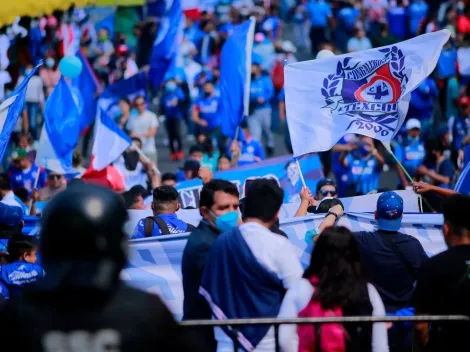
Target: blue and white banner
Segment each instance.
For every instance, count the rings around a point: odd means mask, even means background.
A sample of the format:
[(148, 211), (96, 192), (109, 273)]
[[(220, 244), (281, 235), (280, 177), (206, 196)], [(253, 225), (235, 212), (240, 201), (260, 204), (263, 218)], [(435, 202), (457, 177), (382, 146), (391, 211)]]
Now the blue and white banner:
[(295, 157), (312, 152), (330, 150), (345, 134), (356, 133), (384, 141), (390, 141), (399, 130), (406, 116), (411, 93), (435, 68), (443, 46), (451, 36), (447, 29), (422, 35), (400, 43), (384, 47), (316, 60), (292, 63), (285, 66), (285, 87), (287, 119)]
[[(153, 293), (160, 295), (177, 318), (181, 319), (183, 312), (183, 296), (181, 266), (182, 256), (188, 235), (170, 235), (153, 238), (131, 241), (130, 250), (130, 258), (128, 266), (122, 271), (122, 278), (134, 286)], [(401, 231), (418, 239), (430, 257), (446, 249), (446, 246), (441, 231), (443, 219), (441, 214), (414, 214), (404, 216)], [(313, 245), (306, 242), (306, 232), (319, 226), (324, 217), (323, 215), (317, 215), (291, 219), (281, 222), (281, 229), (285, 231), (294, 247), (299, 259), (304, 267), (308, 265)], [(373, 215), (359, 214), (349, 214), (340, 219), (339, 224), (347, 227), (353, 231), (372, 231), (375, 227), (375, 221)]]
[[(262, 177), (275, 179), (284, 190), (285, 194), (284, 203), (294, 202), (299, 199), (299, 193), (302, 187), (302, 183), (297, 165), (291, 156), (283, 156), (256, 163), (226, 171), (214, 173), (214, 178), (218, 178), (228, 180), (238, 186), (241, 198), (244, 197), (244, 192), (247, 181)], [(303, 175), (307, 185), (310, 189), (314, 191), (317, 183), (323, 176), (321, 163), (317, 154), (311, 154), (303, 157), (299, 160)], [(192, 180), (179, 183), (176, 187), (180, 195), (182, 206), (183, 208), (190, 207), (199, 208), (199, 195), (202, 188), (202, 180)]]

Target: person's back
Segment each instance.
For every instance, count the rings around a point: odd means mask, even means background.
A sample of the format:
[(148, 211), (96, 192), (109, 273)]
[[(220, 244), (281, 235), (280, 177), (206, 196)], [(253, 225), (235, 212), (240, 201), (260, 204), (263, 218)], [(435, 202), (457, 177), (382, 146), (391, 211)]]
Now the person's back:
[[(444, 200), (443, 208), (444, 220), (443, 230), (444, 238), (449, 249), (431, 258), (422, 265), (413, 298), (413, 304), (416, 310), (416, 314), (445, 315), (463, 315), (470, 316), (470, 281), (469, 277), (470, 271), (470, 225), (468, 215), (468, 209), (470, 205), (470, 197), (458, 194)], [(465, 351), (470, 349), (470, 344), (466, 333), (470, 330), (470, 323), (449, 323), (447, 324), (433, 325), (429, 333), (427, 324), (421, 324), (418, 328), (422, 333), (417, 340), (419, 345), (426, 345), (423, 351)]]
[(403, 213), (403, 199), (394, 192), (385, 192), (378, 198), (376, 215), (378, 230), (373, 232), (356, 232), (355, 235), (360, 245), (361, 257), (372, 282), (380, 294), (387, 312), (391, 313), (408, 306), (413, 292), (418, 271), (423, 261), (428, 258), (420, 242), (413, 237), (399, 232)]
[(149, 351), (157, 349), (163, 351), (192, 351), (205, 348), (187, 336), (187, 331), (179, 328), (168, 309), (158, 297), (130, 287), (120, 281), (119, 275), (127, 260), (126, 255), (127, 240), (122, 228), (128, 217), (123, 201), (118, 194), (97, 186), (85, 185), (67, 189), (52, 200), (44, 210), (41, 234), (41, 250), (46, 276), (36, 285), (25, 290), (24, 294), (10, 302), (0, 314), (0, 338), (3, 350), (8, 351), (94, 350)]

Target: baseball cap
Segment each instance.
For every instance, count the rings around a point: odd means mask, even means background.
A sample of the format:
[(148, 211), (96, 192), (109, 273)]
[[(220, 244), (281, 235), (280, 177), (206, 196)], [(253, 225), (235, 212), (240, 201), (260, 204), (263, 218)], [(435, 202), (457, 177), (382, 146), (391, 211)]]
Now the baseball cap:
[(377, 202), (377, 218), (378, 226), (379, 230), (392, 231), (398, 231), (401, 226), (402, 217), (403, 213), (403, 199), (395, 192), (390, 191), (381, 194)]
[(328, 178), (324, 178), (319, 181), (318, 182), (316, 186), (316, 192), (318, 193), (321, 189), (323, 186), (330, 185), (335, 187), (336, 189), (336, 183), (332, 180)]
[(25, 149), (17, 148), (12, 152), (11, 157), (12, 160), (21, 160), (27, 158), (28, 153), (27, 152)]
[(458, 104), (460, 106), (470, 106), (470, 98), (468, 96), (464, 96), (459, 99)]
[(200, 165), (198, 161), (194, 160), (188, 160), (186, 161), (185, 162), (183, 168), (184, 171), (198, 171), (200, 167)]
[(21, 207), (8, 205), (3, 203), (0, 203), (0, 224), (3, 224), (11, 228), (16, 226), (20, 224), (22, 222), (23, 218), (23, 211)]
[(408, 131), (414, 129), (421, 129), (421, 125), (420, 121), (414, 118), (412, 118), (408, 120), (406, 124), (406, 130)]

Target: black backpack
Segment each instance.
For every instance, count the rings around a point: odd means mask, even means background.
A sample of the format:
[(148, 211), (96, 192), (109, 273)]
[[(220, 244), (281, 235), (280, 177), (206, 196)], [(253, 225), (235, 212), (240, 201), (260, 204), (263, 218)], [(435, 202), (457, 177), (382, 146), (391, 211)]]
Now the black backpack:
[[(144, 219), (144, 236), (147, 237), (151, 237), (154, 229), (154, 224), (156, 223), (160, 230), (162, 234), (163, 235), (167, 235), (171, 234), (165, 221), (157, 216), (150, 216)], [(190, 232), (195, 228), (192, 224), (187, 224), (187, 228), (186, 232)]]

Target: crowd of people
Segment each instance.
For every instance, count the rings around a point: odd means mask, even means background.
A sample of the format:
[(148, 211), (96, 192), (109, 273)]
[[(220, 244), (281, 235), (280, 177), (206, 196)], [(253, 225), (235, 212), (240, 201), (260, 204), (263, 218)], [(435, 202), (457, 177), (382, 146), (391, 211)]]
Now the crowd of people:
[[(240, 318), (376, 316), (418, 314), (470, 314), (467, 302), (470, 253), (470, 227), (464, 213), (470, 198), (451, 190), (466, 162), (465, 148), (469, 144), (470, 88), (466, 49), (470, 38), (470, 5), (465, 1), (303, 0), (295, 2), (205, 2), (196, 14), (187, 12), (175, 66), (166, 74), (159, 88), (121, 98), (112, 117), (133, 143), (103, 174), (88, 167), (88, 141), (94, 128), (84, 130), (83, 147), (75, 150), (70, 174), (41, 169), (34, 163), (46, 102), (60, 78), (58, 63), (65, 54), (80, 49), (100, 83), (96, 99), (105, 88), (147, 70), (161, 21), (144, 13), (140, 7), (117, 7), (113, 27), (95, 26), (87, 9), (73, 9), (38, 18), (23, 18), (16, 26), (0, 28), (0, 103), (44, 58), (44, 64), (29, 82), (23, 111), (4, 157), (0, 181), (0, 334), (3, 344), (24, 350), (65, 350), (72, 345), (85, 350), (106, 348), (137, 351), (160, 345), (166, 351), (233, 351), (234, 341), (245, 350), (274, 351), (276, 334), (273, 326), (181, 329), (159, 298), (130, 288), (118, 278), (126, 262), (125, 244), (128, 240), (190, 232), (182, 258), (183, 320)], [(249, 183), (241, 200), (238, 187), (214, 173), (260, 162), (278, 153), (275, 136), (283, 131), (286, 150), (291, 151), (283, 84), (283, 63), (316, 56), (321, 49), (330, 50), (336, 54), (349, 53), (390, 44), (447, 27), (452, 37), (442, 51), (436, 70), (411, 95), (409, 112), (391, 147), (402, 169), (383, 146), (368, 136), (345, 135), (331, 151), (320, 153), (325, 178), (317, 182), (315, 191), (303, 187), (296, 216), (325, 213), (321, 225), (306, 232), (305, 241), (314, 248), (307, 269), (303, 271), (299, 258), (278, 222), (285, 191), (272, 179), (258, 179)], [(468, 324), (425, 323), (402, 327), (383, 323), (323, 324), (318, 335), (312, 326), (282, 326), (278, 334), (283, 351), (410, 351), (414, 345), (424, 351), (465, 350)], [(252, 16), (256, 19), (252, 58), (249, 115), (240, 125), (240, 141), (232, 141), (222, 134), (220, 116), (220, 51), (234, 27)], [(400, 232), (405, 207), (399, 194), (380, 187), (380, 176), (390, 168), (397, 173), (396, 189), (410, 188), (425, 197), (427, 210), (444, 214), (443, 234), (449, 249), (429, 259), (418, 239)], [(380, 191), (374, 215), (377, 231), (355, 232), (336, 224), (345, 213), (339, 197), (362, 195)], [(181, 203), (176, 187), (180, 182), (202, 179), (199, 208), (202, 220), (196, 227), (177, 218)], [(36, 237), (23, 235), (25, 215), (39, 215), (42, 202), (48, 203), (42, 217), (40, 254)], [(128, 210), (142, 210), (151, 208), (153, 215), (140, 219), (129, 239), (122, 231)], [(157, 147), (157, 135), (162, 124), (166, 130), (166, 148)], [(172, 164), (164, 169), (159, 161), (166, 152)], [(107, 189), (85, 183), (99, 180)], [(118, 318), (129, 318), (124, 325)]]

